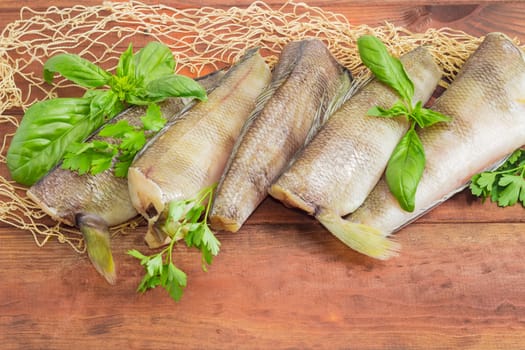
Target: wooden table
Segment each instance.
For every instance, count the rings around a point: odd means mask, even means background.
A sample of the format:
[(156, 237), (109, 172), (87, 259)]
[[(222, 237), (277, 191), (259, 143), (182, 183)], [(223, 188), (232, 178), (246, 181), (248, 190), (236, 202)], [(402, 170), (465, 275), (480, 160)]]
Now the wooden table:
[[(41, 249), (36, 247), (29, 233), (0, 225), (0, 349), (124, 348), (165, 349), (267, 349), (271, 348), (304, 349), (521, 349), (525, 348), (525, 254), (522, 250), (525, 243), (525, 215), (522, 207), (501, 209), (489, 203), (481, 204), (464, 191), (398, 233), (397, 238), (403, 247), (401, 256), (385, 262), (374, 261), (351, 251), (333, 237), (311, 218), (295, 210), (285, 209), (273, 199), (267, 199), (238, 234), (221, 234), (222, 250), (207, 273), (201, 270), (198, 253), (177, 249), (177, 262), (189, 275), (189, 284), (181, 302), (175, 304), (160, 288), (141, 295), (134, 292), (143, 274), (137, 262), (125, 253), (132, 248), (143, 248), (143, 230), (113, 242), (119, 276), (118, 285), (110, 286), (94, 271), (85, 255), (79, 255), (63, 244), (51, 242)], [(431, 27), (449, 26), (480, 37), (490, 31), (502, 31), (525, 42), (525, 4), (506, 2), (436, 1), (324, 1), (316, 0), (309, 4), (344, 14), (352, 24), (379, 24), (386, 20), (419, 32)], [(42, 9), (56, 3), (48, 0), (23, 1), (5, 0), (0, 3), (0, 29), (17, 18), (22, 4)], [(208, 5), (224, 7), (249, 5), (249, 1), (188, 0), (167, 2), (170, 6), (193, 7)], [(63, 0), (59, 6), (73, 6), (77, 1)], [(83, 0), (86, 5), (100, 3), (93, 0)]]

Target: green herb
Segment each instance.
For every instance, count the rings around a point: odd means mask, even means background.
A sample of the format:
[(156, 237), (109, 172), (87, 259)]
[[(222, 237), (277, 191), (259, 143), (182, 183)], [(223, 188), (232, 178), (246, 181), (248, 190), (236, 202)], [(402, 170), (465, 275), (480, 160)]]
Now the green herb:
[(125, 120), (121, 120), (116, 123), (108, 124), (101, 129), (98, 135), (104, 137), (109, 137), (114, 138), (112, 142), (97, 140), (89, 142), (75, 142), (69, 145), (66, 151), (62, 165), (62, 168), (76, 171), (80, 174), (90, 173), (94, 175), (105, 171), (114, 166), (114, 174), (118, 177), (126, 177), (128, 169), (137, 152), (143, 148), (148, 139), (163, 128), (167, 121), (162, 116), (160, 108), (157, 104), (153, 103), (149, 105), (145, 116), (141, 117), (142, 126), (132, 126)]
[(7, 165), (13, 179), (18, 182), (30, 186), (47, 173), (63, 153), (67, 145), (77, 140), (86, 138), (91, 131), (91, 125), (100, 125), (103, 121), (101, 117), (89, 118), (90, 105), (91, 101), (85, 98), (59, 98), (40, 102), (32, 105), (26, 112), (17, 131), (12, 140), (7, 155)]
[(160, 229), (171, 237), (169, 245), (159, 252), (153, 255), (146, 256), (136, 250), (129, 250), (128, 254), (140, 260), (141, 264), (145, 269), (146, 273), (138, 287), (138, 292), (145, 292), (149, 289), (161, 286), (166, 289), (174, 301), (180, 300), (187, 282), (185, 273), (176, 267), (173, 262), (173, 247), (178, 240), (183, 239), (188, 247), (195, 247), (202, 252), (202, 267), (205, 272), (215, 256), (219, 253), (220, 243), (208, 226), (207, 219), (211, 207), (212, 197), (217, 184), (215, 184), (201, 190), (193, 199), (169, 202), (167, 217)]
[(439, 122), (449, 122), (450, 118), (435, 111), (424, 108), (420, 100), (413, 106), (414, 86), (407, 74), (400, 60), (390, 55), (382, 42), (375, 37), (366, 35), (359, 38), (357, 43), (361, 59), (365, 65), (369, 68), (378, 80), (390, 87), (401, 97), (389, 110), (376, 106), (369, 109), (368, 115), (379, 117), (393, 118), (402, 116), (406, 117), (410, 124), (409, 130), (397, 145), (388, 162), (385, 176), (390, 190), (404, 210), (413, 212), (415, 205), (415, 194), (425, 166), (425, 156), (423, 146), (420, 139), (415, 130), (416, 125), (421, 128), (427, 127)]
[(487, 171), (477, 174), (472, 177), (472, 181), (470, 185), (470, 189), (473, 195), (480, 197), (484, 200), (488, 198), (502, 207), (511, 206), (519, 201), (525, 208), (525, 151), (518, 149), (499, 167), (493, 171)]
[[(32, 185), (61, 161), (69, 144), (80, 142), (105, 122), (119, 113), (128, 105), (148, 105), (159, 102), (168, 97), (192, 97), (202, 100), (206, 99), (206, 91), (195, 81), (187, 77), (174, 74), (175, 61), (169, 47), (152, 41), (134, 55), (132, 45), (121, 55), (114, 75), (92, 63), (74, 54), (61, 54), (51, 57), (44, 65), (44, 80), (51, 83), (56, 72), (82, 87), (88, 89), (82, 98), (54, 99), (36, 103), (28, 109), (11, 143), (7, 156), (7, 165), (13, 179), (25, 185)], [(69, 167), (77, 168), (81, 173), (87, 167), (97, 172), (108, 164), (107, 158), (94, 155), (102, 149), (123, 158), (129, 157), (119, 151), (115, 153), (106, 145), (94, 143), (88, 146), (71, 145), (76, 152), (80, 150), (92, 154), (93, 160), (89, 162), (85, 159), (71, 160), (71, 151), (68, 157)], [(141, 142), (129, 133), (127, 143), (137, 145)], [(85, 165), (94, 162), (93, 166)]]

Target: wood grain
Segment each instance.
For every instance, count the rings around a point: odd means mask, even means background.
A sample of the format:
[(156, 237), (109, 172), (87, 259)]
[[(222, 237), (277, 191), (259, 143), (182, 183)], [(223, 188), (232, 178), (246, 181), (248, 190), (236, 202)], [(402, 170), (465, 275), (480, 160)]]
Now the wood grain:
[[(522, 207), (502, 209), (492, 204), (475, 201), (467, 192), (462, 192), (399, 232), (395, 237), (402, 245), (401, 255), (387, 262), (374, 261), (349, 250), (321, 227), (316, 221), (293, 209), (287, 209), (272, 199), (267, 199), (238, 234), (220, 234), (222, 250), (207, 273), (201, 270), (199, 254), (177, 246), (176, 263), (189, 275), (189, 283), (181, 303), (173, 303), (163, 290), (154, 290), (143, 295), (134, 292), (143, 274), (138, 263), (125, 252), (132, 248), (145, 249), (142, 239), (144, 228), (113, 240), (119, 278), (117, 286), (109, 286), (95, 272), (85, 255), (76, 254), (66, 245), (51, 241), (43, 248), (37, 248), (30, 234), (0, 223), (0, 266), (3, 286), (0, 290), (0, 344), (2, 349), (94, 349), (114, 347), (157, 349), (419, 349), (522, 349), (525, 343), (525, 254), (522, 248), (525, 243), (525, 218)], [(502, 31), (525, 42), (525, 6), (517, 2), (476, 1), (359, 1), (313, 1), (308, 4), (344, 14), (352, 24), (378, 24), (387, 20), (415, 31), (445, 26), (463, 30), (473, 35), (483, 35), (491, 31)], [(41, 9), (50, 6), (50, 1), (7, 1), (0, 2), (0, 28), (17, 19), (20, 7), (26, 5)], [(185, 2), (169, 2), (169, 6), (247, 6), (251, 1), (190, 0)], [(63, 0), (60, 7), (77, 5), (73, 0)], [(94, 0), (86, 0), (85, 5), (99, 4)], [(278, 7), (282, 4), (272, 0), (271, 6)]]

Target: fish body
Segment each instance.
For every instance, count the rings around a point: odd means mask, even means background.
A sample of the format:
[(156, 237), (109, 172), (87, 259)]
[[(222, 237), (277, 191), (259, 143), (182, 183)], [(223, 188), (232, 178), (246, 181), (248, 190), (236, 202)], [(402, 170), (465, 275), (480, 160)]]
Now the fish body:
[[(395, 254), (398, 245), (376, 232), (364, 227), (350, 224), (341, 218), (358, 208), (366, 198), (383, 173), (391, 153), (408, 128), (406, 118), (385, 119), (367, 116), (367, 111), (374, 106), (389, 108), (400, 98), (391, 89), (374, 79), (349, 99), (325, 124), (287, 171), (283, 173), (271, 187), (268, 193), (288, 206), (299, 208), (314, 216), (333, 234), (355, 250), (376, 258), (385, 259)], [(427, 49), (419, 47), (400, 58), (415, 88), (414, 101), (427, 101), (433, 92), (441, 76), (441, 72)]]
[(386, 235), (396, 231), (466, 187), (473, 175), (493, 167), (508, 155), (525, 144), (525, 68), (524, 53), (504, 35), (499, 33), (490, 33), (466, 62), (456, 78), (449, 87), (435, 102), (431, 108), (452, 118), (451, 122), (438, 124), (418, 131), (426, 156), (426, 166), (415, 195), (415, 211), (407, 212), (401, 209), (389, 191), (384, 178), (379, 182), (361, 208), (348, 217), (350, 221), (374, 227)]
[[(133, 206), (150, 222), (150, 228), (159, 218), (170, 201), (192, 198), (203, 188), (211, 185), (219, 180), (235, 142), (255, 105), (256, 99), (270, 81), (271, 75), (269, 68), (260, 55), (257, 50), (250, 50), (241, 60), (228, 71), (216, 89), (209, 94), (207, 101), (198, 103), (178, 120), (167, 127), (156, 136), (135, 159), (128, 171), (128, 183)], [(163, 245), (167, 237), (156, 237), (153, 231), (149, 230), (145, 241), (151, 246)]]
[[(95, 250), (102, 251), (101, 246), (92, 245), (88, 242), (109, 242), (109, 234), (108, 227), (124, 223), (136, 216), (137, 212), (133, 206), (129, 195), (127, 179), (114, 176), (112, 168), (96, 175), (88, 174), (79, 175), (78, 173), (57, 166), (38, 182), (28, 189), (27, 194), (43, 211), (55, 220), (70, 226), (77, 226), (81, 231), (86, 239), (86, 245), (90, 256), (99, 254)], [(169, 121), (174, 119), (190, 100), (183, 98), (170, 98), (159, 104), (162, 116)], [(146, 106), (134, 106), (125, 110), (111, 120), (111, 124), (125, 119), (131, 126), (138, 126), (142, 124), (140, 118), (146, 114)], [(217, 72), (199, 80), (203, 87), (211, 89), (224, 73)], [(117, 142), (113, 139), (99, 136), (97, 130), (87, 141), (102, 140), (108, 142)], [(114, 271), (105, 276), (111, 283), (115, 280), (114, 267), (109, 269)], [(100, 272), (106, 269), (94, 264)], [(104, 257), (111, 256), (109, 252), (103, 252)], [(103, 264), (113, 264), (112, 260)], [(98, 235), (98, 239), (91, 237)]]
[(308, 39), (289, 43), (284, 47), (273, 73), (271, 82), (258, 99), (256, 107), (242, 131), (219, 183), (210, 216), (210, 223), (213, 229), (236, 232), (266, 196), (269, 187), (311, 135), (315, 133), (343, 98), (350, 87), (351, 77), (350, 73), (336, 61), (324, 44), (319, 39)]

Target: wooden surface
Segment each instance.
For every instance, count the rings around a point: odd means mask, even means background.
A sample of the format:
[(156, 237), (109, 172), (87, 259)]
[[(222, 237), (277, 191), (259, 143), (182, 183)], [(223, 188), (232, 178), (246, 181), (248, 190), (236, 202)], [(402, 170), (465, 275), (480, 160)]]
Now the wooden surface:
[[(525, 349), (525, 220), (523, 207), (500, 209), (489, 203), (483, 204), (462, 192), (396, 235), (403, 247), (401, 256), (385, 262), (371, 260), (349, 250), (312, 219), (295, 210), (287, 209), (271, 199), (267, 199), (238, 234), (220, 234), (222, 250), (207, 274), (201, 270), (198, 253), (178, 248), (175, 262), (190, 276), (182, 302), (173, 303), (162, 289), (139, 295), (134, 291), (143, 273), (135, 260), (124, 253), (131, 248), (144, 248), (141, 231), (113, 241), (119, 279), (117, 286), (109, 286), (92, 268), (86, 256), (76, 254), (67, 246), (52, 241), (41, 249), (36, 247), (30, 234), (0, 225), (0, 349), (92, 349), (121, 347), (132, 349), (313, 349)], [(309, 4), (345, 14), (353, 24), (377, 24), (387, 20), (417, 31), (445, 25), (479, 36), (491, 31), (502, 31), (525, 42), (525, 4), (481, 1), (478, 6), (469, 1), (314, 1)], [(36, 0), (31, 2), (7, 0), (0, 3), (0, 28), (17, 18), (21, 5), (45, 8), (55, 2)], [(234, 2), (190, 0), (178, 5), (186, 7), (245, 5), (250, 1)], [(75, 1), (63, 0), (60, 6), (73, 6)], [(83, 4), (99, 4), (98, 0), (85, 0)]]

